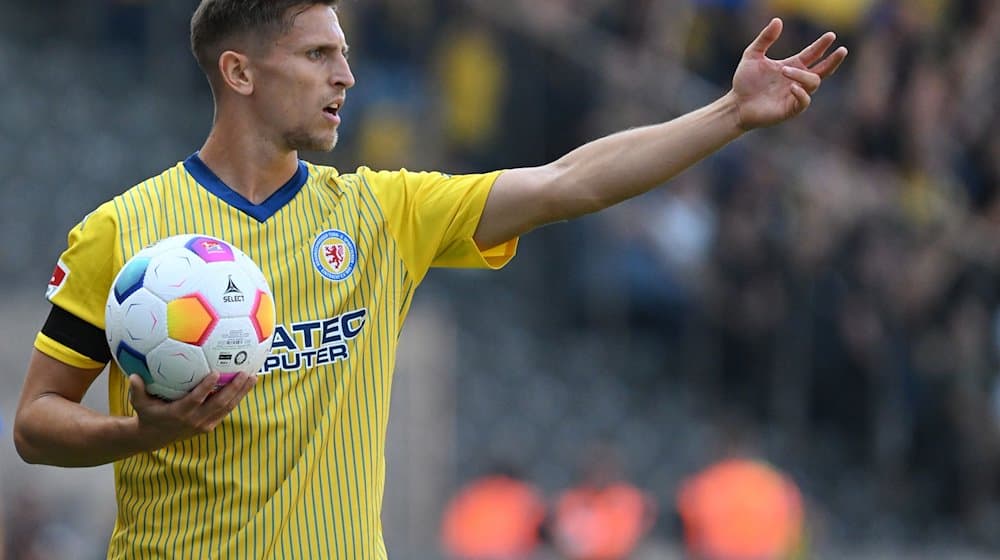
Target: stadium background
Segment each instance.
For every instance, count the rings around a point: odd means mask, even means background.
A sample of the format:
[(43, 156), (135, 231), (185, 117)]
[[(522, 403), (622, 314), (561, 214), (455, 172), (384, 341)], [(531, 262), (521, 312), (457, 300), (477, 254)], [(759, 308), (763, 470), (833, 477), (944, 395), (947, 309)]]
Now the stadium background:
[[(636, 558), (675, 558), (680, 544), (670, 513), (679, 482), (713, 460), (734, 437), (795, 479), (805, 497), (816, 558), (986, 558), (1000, 552), (1000, 422), (998, 278), (1000, 257), (1000, 103), (1000, 1), (983, 0), (345, 0), (342, 13), (358, 85), (348, 95), (339, 148), (311, 159), (349, 170), (358, 165), (460, 172), (542, 163), (602, 133), (674, 116), (722, 93), (742, 49), (772, 14), (784, 16), (787, 30), (772, 55), (782, 56), (831, 27), (853, 54), (800, 120), (742, 139), (665, 188), (597, 216), (528, 234), (514, 263), (500, 273), (436, 271), (426, 281), (402, 342), (391, 421), (385, 523), (387, 543), (399, 558), (441, 558), (437, 533), (443, 506), (460, 485), (503, 464), (515, 468), (549, 499), (576, 483), (594, 445), (611, 446), (622, 475), (655, 498), (660, 514)], [(0, 487), (10, 558), (100, 558), (115, 512), (110, 469), (61, 470), (20, 464), (11, 445), (10, 427), (32, 336), (45, 316), (44, 286), (69, 228), (97, 203), (186, 156), (199, 146), (211, 122), (211, 99), (187, 49), (187, 24), (196, 1), (0, 2), (0, 191), (5, 202), (0, 229), (0, 364)], [(87, 402), (102, 407), (103, 383)]]

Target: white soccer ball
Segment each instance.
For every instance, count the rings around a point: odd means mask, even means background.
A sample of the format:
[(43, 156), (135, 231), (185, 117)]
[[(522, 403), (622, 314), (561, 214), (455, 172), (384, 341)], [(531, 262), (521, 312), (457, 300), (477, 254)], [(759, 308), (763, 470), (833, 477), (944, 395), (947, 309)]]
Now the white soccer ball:
[(269, 354), (275, 329), (275, 307), (270, 287), (258, 266), (241, 251), (223, 240), (203, 235), (180, 235), (164, 239), (138, 252), (123, 267), (114, 281), (107, 300), (105, 332), (113, 358), (125, 375), (138, 374), (143, 378), (148, 392), (168, 400), (181, 398), (212, 372), (220, 373), (219, 386), (224, 385), (241, 372), (258, 372)]

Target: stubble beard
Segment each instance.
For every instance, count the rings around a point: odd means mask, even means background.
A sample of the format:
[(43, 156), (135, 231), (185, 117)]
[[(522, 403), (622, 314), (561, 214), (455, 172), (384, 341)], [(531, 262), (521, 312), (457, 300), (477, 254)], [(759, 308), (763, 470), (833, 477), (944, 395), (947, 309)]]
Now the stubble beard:
[(304, 130), (290, 131), (285, 136), (285, 141), (289, 150), (298, 151), (329, 152), (333, 150), (336, 145), (339, 138), (339, 133), (335, 130), (331, 136), (321, 136), (310, 133)]

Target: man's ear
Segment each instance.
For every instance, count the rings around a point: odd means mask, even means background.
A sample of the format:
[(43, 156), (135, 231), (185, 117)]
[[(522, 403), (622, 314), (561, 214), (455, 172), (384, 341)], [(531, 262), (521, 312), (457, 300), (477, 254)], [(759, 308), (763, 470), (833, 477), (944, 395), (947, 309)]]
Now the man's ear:
[(249, 95), (253, 93), (254, 88), (253, 73), (249, 66), (249, 58), (245, 55), (231, 50), (227, 50), (222, 53), (219, 58), (219, 70), (222, 83), (228, 88), (241, 95)]

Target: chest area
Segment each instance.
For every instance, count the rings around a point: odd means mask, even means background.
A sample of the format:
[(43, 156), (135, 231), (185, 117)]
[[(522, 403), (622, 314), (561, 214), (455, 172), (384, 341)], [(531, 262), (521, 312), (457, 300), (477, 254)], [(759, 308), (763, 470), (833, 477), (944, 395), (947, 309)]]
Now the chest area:
[(397, 307), (397, 279), (393, 277), (393, 263), (397, 258), (383, 228), (331, 216), (314, 227), (288, 230), (283, 235), (271, 236), (271, 252), (263, 248), (250, 256), (258, 261), (271, 287), (275, 302), (275, 334), (265, 371), (294, 370), (347, 361), (377, 329), (391, 328), (393, 314), (387, 311)]
[[(391, 308), (403, 278), (402, 260), (375, 198), (360, 189), (329, 190), (310, 183), (272, 215), (261, 221), (196, 185), (190, 185), (176, 196), (163, 196), (157, 234), (161, 237), (183, 233), (197, 233), (219, 237), (238, 247), (258, 265), (272, 291), (275, 302), (275, 319), (279, 332), (300, 333), (288, 341), (302, 347), (312, 346), (317, 338), (337, 336), (333, 331), (352, 333), (356, 327), (338, 322), (344, 320), (356, 326), (358, 315), (368, 315), (375, 307)], [(189, 204), (170, 204), (173, 199), (195, 201)]]
[(382, 224), (375, 222), (365, 222), (353, 215), (343, 216), (333, 214), (306, 227), (288, 227), (272, 232), (263, 232), (266, 243), (258, 245), (248, 244), (249, 254), (260, 266), (275, 296), (277, 320), (296, 321), (334, 316), (373, 304), (372, 299), (386, 297), (385, 285), (392, 284), (392, 264), (398, 257), (388, 234)]

